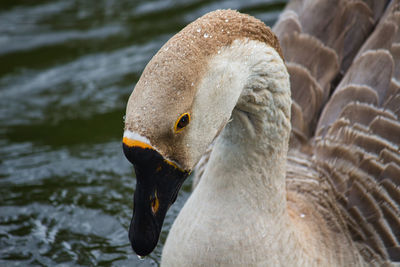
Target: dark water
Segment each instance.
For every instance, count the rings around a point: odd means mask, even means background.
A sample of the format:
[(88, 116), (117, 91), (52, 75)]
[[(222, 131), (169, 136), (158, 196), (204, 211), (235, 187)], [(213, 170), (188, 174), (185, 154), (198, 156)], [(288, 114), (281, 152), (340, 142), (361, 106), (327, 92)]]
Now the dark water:
[(149, 266), (158, 265), (164, 241), (172, 222), (190, 193), (190, 181), (186, 183), (175, 204), (168, 213), (159, 245), (151, 255), (141, 262), (131, 250), (127, 233), (132, 211), (132, 200), (135, 184), (133, 169), (122, 154), (121, 143), (123, 128), (123, 117), (127, 100), (145, 65), (165, 41), (191, 21), (211, 10), (222, 8), (230, 8), (254, 15), (270, 25), (276, 20), (286, 1), (260, 0), (205, 1), (163, 0), (154, 1), (124, 0), (93, 0), (89, 1), (69, 0), (52, 1), (48, 0), (1, 0), (0, 5), (0, 266), (98, 266)]

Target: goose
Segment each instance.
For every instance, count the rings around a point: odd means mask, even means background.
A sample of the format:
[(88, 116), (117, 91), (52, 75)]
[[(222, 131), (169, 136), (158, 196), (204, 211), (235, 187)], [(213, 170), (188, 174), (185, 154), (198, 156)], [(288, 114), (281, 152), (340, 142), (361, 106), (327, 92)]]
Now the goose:
[(194, 171), (195, 188), (176, 219), (170, 231), (162, 253), (162, 266), (385, 266), (400, 264), (400, 1), (303, 1), (290, 1), (272, 30), (257, 18), (231, 10), (217, 10), (200, 17), (171, 38), (155, 55), (146, 66), (127, 103), (123, 141), (124, 154), (134, 167), (137, 181), (129, 237), (133, 250), (140, 256), (149, 255), (156, 245), (167, 210), (172, 205), (183, 182)]

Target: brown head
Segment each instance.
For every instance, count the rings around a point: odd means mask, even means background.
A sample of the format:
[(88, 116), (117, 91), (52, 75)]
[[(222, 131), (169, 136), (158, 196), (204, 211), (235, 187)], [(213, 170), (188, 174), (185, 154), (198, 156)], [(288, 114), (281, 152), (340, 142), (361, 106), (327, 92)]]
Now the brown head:
[[(227, 123), (239, 95), (229, 108), (219, 110), (214, 107), (220, 103), (213, 100), (226, 91), (215, 88), (207, 90), (207, 99), (199, 91), (204, 89), (206, 76), (208, 80), (207, 88), (214, 87), (210, 82), (210, 77), (217, 75), (222, 80), (224, 69), (230, 62), (210, 74), (210, 66), (214, 59), (239, 40), (245, 42), (253, 41), (267, 47), (272, 47), (281, 58), (282, 55), (277, 38), (265, 24), (253, 17), (230, 10), (218, 10), (207, 14), (190, 24), (168, 41), (149, 62), (130, 97), (127, 105), (124, 138), (124, 151), (129, 160), (134, 164), (137, 178), (137, 186), (135, 194), (134, 215), (131, 223), (130, 238), (134, 250), (140, 255), (147, 255), (153, 250), (157, 242), (166, 211), (175, 199), (180, 186), (213, 140)], [(209, 102), (209, 107), (199, 104), (200, 100)], [(234, 63), (241, 67), (240, 54)], [(230, 77), (233, 83), (234, 77)]]

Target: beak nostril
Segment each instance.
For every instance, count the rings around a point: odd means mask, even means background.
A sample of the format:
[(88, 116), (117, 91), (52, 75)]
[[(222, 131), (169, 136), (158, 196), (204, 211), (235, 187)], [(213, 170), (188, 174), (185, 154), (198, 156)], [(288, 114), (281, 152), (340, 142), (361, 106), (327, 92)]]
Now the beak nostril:
[(155, 214), (157, 213), (159, 206), (159, 200), (157, 196), (157, 192), (155, 192), (154, 197), (151, 201), (151, 205), (152, 213)]
[(156, 169), (156, 172), (160, 172), (162, 169), (161, 163)]

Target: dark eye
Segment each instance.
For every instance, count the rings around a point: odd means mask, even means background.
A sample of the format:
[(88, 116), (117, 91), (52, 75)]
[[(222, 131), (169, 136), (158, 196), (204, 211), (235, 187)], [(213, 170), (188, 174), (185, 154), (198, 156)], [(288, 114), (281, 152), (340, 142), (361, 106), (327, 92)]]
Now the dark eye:
[(177, 121), (175, 125), (175, 132), (179, 132), (180, 131), (189, 124), (190, 120), (190, 116), (189, 113), (185, 113), (180, 116), (180, 117)]

